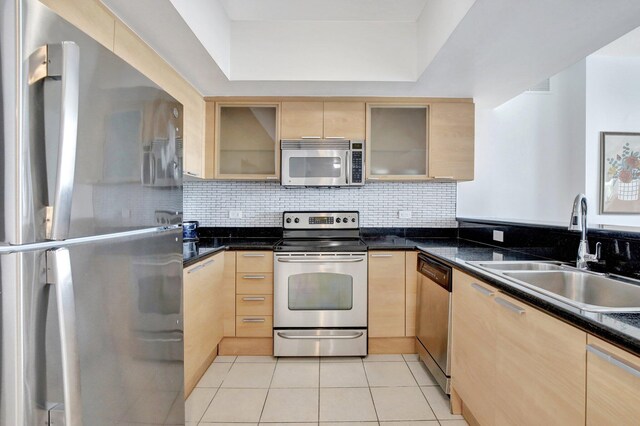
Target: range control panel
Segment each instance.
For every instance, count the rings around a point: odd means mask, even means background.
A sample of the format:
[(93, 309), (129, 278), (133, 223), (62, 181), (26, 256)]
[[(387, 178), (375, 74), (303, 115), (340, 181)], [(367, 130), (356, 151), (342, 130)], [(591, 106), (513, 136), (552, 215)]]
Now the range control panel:
[(283, 229), (359, 229), (359, 212), (355, 211), (343, 211), (339, 212), (284, 212), (283, 217)]

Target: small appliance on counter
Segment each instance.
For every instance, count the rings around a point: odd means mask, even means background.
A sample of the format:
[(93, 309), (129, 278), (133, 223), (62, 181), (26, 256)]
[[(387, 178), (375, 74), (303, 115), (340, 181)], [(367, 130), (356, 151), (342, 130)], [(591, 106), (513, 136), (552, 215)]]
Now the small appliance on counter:
[(183, 221), (183, 242), (193, 242), (198, 241), (198, 233), (199, 221)]

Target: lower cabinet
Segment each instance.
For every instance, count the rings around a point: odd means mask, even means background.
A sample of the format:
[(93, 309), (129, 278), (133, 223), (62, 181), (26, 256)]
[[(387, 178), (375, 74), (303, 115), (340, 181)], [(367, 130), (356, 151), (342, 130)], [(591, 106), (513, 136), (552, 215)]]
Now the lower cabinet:
[(405, 337), (405, 251), (371, 251), (369, 255), (368, 273), (369, 277), (368, 284), (369, 295), (368, 330), (369, 337)]
[(588, 336), (587, 353), (587, 379), (586, 424), (590, 426), (600, 426), (609, 425), (614, 426), (637, 425), (640, 421), (640, 358), (611, 345), (593, 336)]
[(184, 306), (184, 354), (185, 396), (189, 395), (216, 355), (216, 348), (223, 335), (223, 300), (220, 296), (223, 290), (224, 253), (219, 253), (185, 269), (183, 278)]
[(501, 293), (494, 287), (454, 270), (452, 341), (452, 387), (465, 406), (481, 425), (585, 425), (586, 359), (584, 352), (586, 337), (585, 333), (551, 316)]

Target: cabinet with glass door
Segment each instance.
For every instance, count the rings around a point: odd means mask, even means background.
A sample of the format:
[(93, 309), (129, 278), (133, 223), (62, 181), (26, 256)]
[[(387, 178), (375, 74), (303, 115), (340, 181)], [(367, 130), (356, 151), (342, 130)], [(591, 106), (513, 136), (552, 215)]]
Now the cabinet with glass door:
[(216, 103), (215, 132), (215, 179), (252, 180), (278, 180), (280, 175), (279, 164), (280, 155), (279, 148), (279, 103)]

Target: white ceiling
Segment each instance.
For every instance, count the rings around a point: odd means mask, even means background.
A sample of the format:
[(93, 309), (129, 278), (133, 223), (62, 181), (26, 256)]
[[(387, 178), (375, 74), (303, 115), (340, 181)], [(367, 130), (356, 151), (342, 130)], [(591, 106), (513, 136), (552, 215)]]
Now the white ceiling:
[(425, 6), (428, 0), (220, 0), (229, 18), (235, 21), (380, 21), (415, 22)]
[(640, 57), (640, 27), (633, 30), (594, 53), (594, 55), (601, 56), (635, 57)]
[[(284, 16), (297, 19), (289, 22), (298, 25), (313, 8), (333, 1), (297, 0), (136, 0), (102, 0), (204, 95), (223, 96), (410, 96), (473, 97), (479, 105), (496, 106), (513, 97), (542, 80), (559, 72), (640, 25), (640, 1), (622, 0), (536, 0), (424, 0), (425, 7), (419, 14), (418, 21), (408, 23), (415, 26), (417, 39), (413, 45), (406, 44), (407, 49), (421, 49), (424, 55), (412, 64), (416, 81), (368, 81), (356, 78), (349, 81), (328, 81), (320, 79), (285, 78), (281, 81), (234, 81), (232, 33), (236, 22), (245, 25), (247, 21), (234, 21), (227, 15), (246, 18), (264, 15), (268, 19), (256, 21), (256, 25), (269, 27)], [(197, 36), (171, 1), (176, 4), (204, 2), (196, 11), (201, 23), (213, 40), (207, 40)], [(394, 16), (409, 16), (417, 11), (420, 1), (343, 0), (337, 3), (349, 4), (351, 12), (369, 2), (388, 7), (395, 4), (402, 4)], [(457, 6), (458, 15), (465, 1), (474, 4), (460, 17), (447, 15), (451, 5)], [(213, 10), (216, 14), (222, 12), (229, 27), (228, 33), (208, 13)], [(440, 22), (455, 23), (446, 36), (441, 36), (447, 31), (432, 31)], [(292, 49), (287, 60), (305, 57), (308, 52)], [(276, 4), (280, 7), (266, 10), (263, 3)], [(249, 66), (260, 69), (261, 63), (249, 62)], [(361, 24), (380, 24), (376, 21), (360, 21)], [(421, 17), (426, 23), (419, 32)], [(426, 14), (429, 7), (438, 13)], [(377, 16), (369, 9), (367, 17)], [(329, 8), (323, 13), (338, 13)], [(248, 42), (249, 48), (261, 45)], [(322, 32), (314, 31), (315, 36), (322, 37)], [(278, 70), (271, 62), (267, 68)], [(303, 3), (311, 9), (298, 8)], [(385, 65), (372, 64), (376, 69)], [(347, 66), (338, 62), (335, 67)], [(223, 35), (212, 36), (217, 31)], [(327, 50), (334, 46), (323, 46)], [(245, 70), (234, 70), (240, 74)]]

